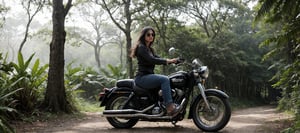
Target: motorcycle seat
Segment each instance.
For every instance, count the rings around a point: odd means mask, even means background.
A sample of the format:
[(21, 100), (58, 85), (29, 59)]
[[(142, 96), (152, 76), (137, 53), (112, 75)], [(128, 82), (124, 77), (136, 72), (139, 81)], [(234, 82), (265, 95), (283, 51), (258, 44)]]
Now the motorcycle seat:
[(123, 80), (119, 80), (116, 82), (116, 86), (119, 87), (124, 87), (133, 88), (134, 84), (134, 80), (132, 79), (121, 79)]
[(133, 89), (133, 90), (137, 95), (144, 96), (148, 96), (146, 95), (150, 94), (149, 89), (145, 89), (136, 85), (134, 79), (121, 79), (123, 80), (119, 80), (116, 82), (116, 86), (120, 88), (123, 87), (125, 87)]

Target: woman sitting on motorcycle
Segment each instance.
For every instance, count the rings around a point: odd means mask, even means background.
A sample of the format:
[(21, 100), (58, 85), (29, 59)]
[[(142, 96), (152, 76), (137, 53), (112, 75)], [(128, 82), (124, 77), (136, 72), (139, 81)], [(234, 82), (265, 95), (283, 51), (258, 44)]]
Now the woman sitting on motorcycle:
[(154, 50), (152, 47), (155, 37), (155, 32), (153, 28), (151, 27), (145, 27), (141, 32), (136, 44), (132, 49), (131, 54), (131, 58), (137, 57), (138, 65), (138, 71), (135, 78), (135, 83), (139, 86), (146, 89), (157, 88), (161, 88), (162, 90), (163, 97), (164, 103), (166, 106), (167, 114), (171, 116), (176, 116), (180, 111), (182, 107), (181, 106), (174, 103), (171, 95), (171, 91), (170, 82), (168, 77), (164, 75), (154, 74), (154, 71), (155, 65), (164, 65), (177, 62), (177, 59), (165, 59), (158, 57), (160, 56), (155, 55)]

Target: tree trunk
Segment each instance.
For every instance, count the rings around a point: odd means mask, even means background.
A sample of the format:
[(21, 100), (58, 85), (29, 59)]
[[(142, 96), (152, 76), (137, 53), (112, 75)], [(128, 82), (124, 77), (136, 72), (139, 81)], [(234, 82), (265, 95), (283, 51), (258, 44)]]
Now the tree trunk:
[(21, 53), (22, 53), (23, 46), (24, 46), (27, 40), (28, 34), (29, 29), (30, 21), (29, 21), (26, 26), (25, 34), (23, 39), (20, 45), (18, 52)]
[[(129, 76), (129, 78), (133, 78), (134, 76), (133, 67), (132, 58), (130, 56), (131, 49), (131, 45), (132, 39), (131, 38), (130, 31), (129, 29), (126, 33), (126, 38), (127, 42), (126, 46), (127, 52), (126, 51), (127, 63), (127, 69)], [(129, 28), (130, 30), (130, 25)]]
[(123, 42), (120, 42), (120, 58), (119, 56), (120, 62), (122, 67), (124, 67), (123, 60)]
[(65, 17), (71, 5), (72, 0), (69, 0), (65, 10), (64, 8), (62, 0), (53, 0), (53, 12), (52, 16), (53, 22), (53, 27), (52, 40), (50, 44), (50, 58), (49, 67), (48, 78), (48, 82), (46, 90), (45, 98), (43, 103), (42, 108), (47, 110), (51, 112), (63, 112), (70, 113), (71, 109), (71, 107), (68, 102), (66, 97), (66, 93), (64, 83), (64, 48), (66, 33), (64, 29)]
[(98, 69), (102, 68), (101, 67), (100, 54), (101, 47), (100, 49), (99, 45), (96, 44), (94, 47), (94, 54)]
[(132, 18), (131, 19), (132, 14), (130, 12), (130, 8), (131, 0), (130, 0), (126, 1), (126, 2), (124, 10), (127, 22), (125, 25), (126, 32), (125, 30), (127, 45), (126, 43), (127, 49), (127, 55), (126, 53), (127, 61), (127, 65), (129, 78), (133, 78), (134, 76), (132, 60), (132, 58), (130, 57), (132, 42), (131, 34), (131, 30)]

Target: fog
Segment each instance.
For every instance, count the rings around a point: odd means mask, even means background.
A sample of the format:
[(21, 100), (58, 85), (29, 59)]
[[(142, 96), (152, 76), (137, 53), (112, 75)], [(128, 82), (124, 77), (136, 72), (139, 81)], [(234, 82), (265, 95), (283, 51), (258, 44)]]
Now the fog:
[[(0, 37), (1, 42), (0, 45), (0, 52), (4, 54), (8, 54), (7, 60), (17, 62), (17, 53), (25, 33), (25, 27), (28, 20), (27, 19), (26, 10), (21, 6), (19, 1), (15, 0), (11, 0), (4, 3), (11, 9), (5, 15), (5, 24), (1, 30)], [(49, 63), (49, 56), (51, 36), (46, 36), (40, 37), (35, 34), (42, 29), (52, 29), (51, 18), (51, 13), (50, 9), (44, 9), (35, 16), (30, 26), (29, 31), (29, 37), (26, 42), (22, 50), (22, 54), (26, 60), (30, 55), (35, 54), (34, 59), (32, 60), (40, 59), (41, 63), (44, 64)], [(79, 46), (70, 46), (72, 45), (66, 41), (65, 48), (65, 65), (74, 62), (73, 65), (81, 65), (89, 67), (95, 67), (96, 65), (93, 48), (89, 45), (83, 43)], [(104, 46), (101, 50), (101, 55), (100, 55), (102, 67), (104, 67), (108, 64), (116, 65), (119, 64), (120, 48), (115, 44), (109, 44)], [(71, 16), (68, 16), (66, 20), (66, 27), (75, 27), (82, 25), (87, 25), (80, 19), (74, 19), (78, 17), (76, 11), (72, 7), (70, 11)]]

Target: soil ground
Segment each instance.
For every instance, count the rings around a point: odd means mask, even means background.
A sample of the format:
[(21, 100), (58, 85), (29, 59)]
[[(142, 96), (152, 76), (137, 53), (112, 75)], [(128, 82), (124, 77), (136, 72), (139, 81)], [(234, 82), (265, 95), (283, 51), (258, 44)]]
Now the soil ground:
[[(108, 123), (104, 117), (101, 117), (100, 113), (85, 113), (85, 115), (81, 117), (76, 118), (64, 117), (59, 117), (49, 121), (45, 122), (38, 122), (40, 121), (29, 123), (17, 122), (13, 125), (17, 128), (17, 133), (116, 133), (114, 132), (123, 133), (153, 133), (162, 132), (166, 133), (183, 132), (187, 132), (191, 133), (196, 132), (203, 132), (197, 128), (194, 124), (192, 120), (188, 119), (183, 120), (178, 122), (176, 127), (169, 122), (151, 122), (139, 121), (133, 128), (129, 129), (115, 129)], [(244, 109), (233, 111), (230, 121), (225, 128), (218, 132), (225, 133), (277, 133), (286, 128), (290, 126), (293, 117), (285, 113), (280, 112), (276, 111), (276, 106), (261, 106)]]

